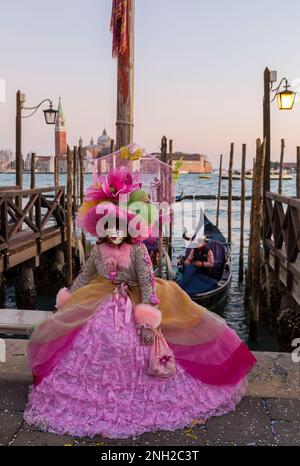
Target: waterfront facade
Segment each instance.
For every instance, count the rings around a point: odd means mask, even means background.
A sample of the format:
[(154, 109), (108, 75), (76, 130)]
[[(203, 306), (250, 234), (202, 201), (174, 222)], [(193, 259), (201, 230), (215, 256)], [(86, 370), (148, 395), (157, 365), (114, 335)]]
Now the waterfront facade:
[[(181, 160), (182, 164), (179, 170), (179, 173), (191, 173), (204, 174), (208, 174), (212, 173), (212, 165), (207, 159), (206, 155), (197, 153), (192, 153), (192, 154), (181, 152), (175, 152), (173, 155), (173, 168), (175, 168), (175, 163)], [(156, 156), (156, 157), (160, 158), (161, 154), (159, 153), (153, 153), (152, 155)]]
[(173, 165), (182, 158), (182, 165), (179, 171), (182, 173), (191, 173), (208, 174), (212, 172), (212, 165), (207, 159), (205, 155), (196, 153), (189, 154), (178, 152), (173, 154)]
[[(35, 171), (41, 173), (50, 173), (54, 172), (54, 156), (52, 155), (48, 156), (36, 155), (35, 158)], [(32, 152), (28, 153), (24, 162), (24, 171), (30, 171), (31, 169), (31, 160)]]

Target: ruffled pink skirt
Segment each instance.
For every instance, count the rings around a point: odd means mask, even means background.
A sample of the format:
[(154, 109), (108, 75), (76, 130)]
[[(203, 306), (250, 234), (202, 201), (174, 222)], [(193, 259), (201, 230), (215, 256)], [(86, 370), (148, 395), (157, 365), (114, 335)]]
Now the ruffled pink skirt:
[(203, 421), (212, 416), (222, 415), (234, 409), (245, 393), (246, 378), (233, 385), (215, 386), (206, 384), (193, 377), (177, 362), (177, 372), (174, 377), (164, 380), (147, 375), (150, 347), (141, 346), (136, 331), (136, 326), (133, 318), (127, 325), (121, 315), (120, 332), (115, 331), (113, 304), (110, 300), (104, 308), (96, 312), (92, 318), (85, 323), (75, 338), (71, 347), (50, 373), (36, 386), (30, 386), (29, 399), (24, 415), (26, 421), (45, 431), (76, 436), (89, 436), (102, 435), (111, 438), (124, 438), (161, 430), (173, 430), (186, 427), (194, 421)]

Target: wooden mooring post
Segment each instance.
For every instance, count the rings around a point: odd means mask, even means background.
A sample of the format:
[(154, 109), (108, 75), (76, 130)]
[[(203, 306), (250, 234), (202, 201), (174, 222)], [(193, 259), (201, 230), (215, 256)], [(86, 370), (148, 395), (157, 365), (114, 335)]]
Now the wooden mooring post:
[(221, 153), (220, 155), (219, 171), (218, 186), (217, 200), (216, 217), (216, 225), (218, 228), (219, 222), (220, 202), (221, 189), (222, 171), (222, 162), (223, 156)]
[(256, 341), (258, 336), (259, 318), (260, 295), (261, 283), (261, 239), (263, 212), (262, 203), (262, 192), (264, 179), (263, 175), (264, 171), (265, 149), (265, 139), (262, 144), (260, 139), (257, 139), (256, 144), (256, 159), (253, 180), (253, 190), (252, 194), (253, 198), (252, 208), (253, 212), (250, 232), (249, 251), (251, 259), (250, 268), (247, 272), (251, 275), (249, 281), (251, 285), (250, 292), (250, 327), (249, 331), (250, 337), (253, 341)]
[(114, 139), (111, 139), (110, 144), (110, 153), (112, 154), (114, 152), (115, 144)]
[(15, 288), (16, 292), (16, 300), (17, 308), (22, 309), (35, 309), (36, 305), (36, 300), (37, 294), (34, 276), (34, 272), (35, 260), (28, 260), (19, 265), (17, 275)]
[(35, 189), (35, 173), (36, 159), (36, 155), (37, 154), (33, 153), (31, 155), (31, 176), (30, 189)]
[(252, 164), (252, 193), (251, 197), (250, 216), (250, 227), (249, 238), (248, 249), (247, 268), (246, 273), (245, 294), (245, 304), (249, 304), (248, 303), (250, 299), (250, 294), (252, 285), (251, 282), (251, 273), (252, 255), (251, 257), (252, 251), (250, 246), (251, 244), (251, 234), (252, 230), (253, 214), (253, 188), (255, 171), (256, 159), (257, 158), (253, 157)]
[(56, 190), (59, 186), (59, 162), (58, 155), (55, 155), (54, 160), (54, 183)]
[[(35, 177), (36, 159), (36, 155), (37, 154), (33, 153), (31, 155), (31, 174), (30, 187), (31, 189), (35, 189)], [(33, 209), (34, 208), (30, 209), (29, 216), (29, 217), (32, 222), (33, 216)]]
[(278, 193), (281, 194), (282, 192), (282, 187), (283, 169), (284, 152), (285, 146), (285, 140), (283, 139), (281, 139), (281, 144), (280, 161), (279, 179), (278, 189)]
[(79, 152), (79, 148), (76, 148), (76, 194), (75, 211), (77, 212), (80, 205), (80, 169)]
[(66, 256), (67, 282), (67, 286), (70, 287), (72, 283), (72, 209), (72, 171), (73, 159), (72, 161), (73, 156), (72, 152), (67, 145), (67, 220), (67, 252)]
[(242, 144), (242, 155), (241, 178), (241, 196), (240, 219), (240, 240), (239, 263), (239, 282), (242, 282), (244, 278), (244, 231), (245, 209), (245, 177), (246, 155), (246, 144)]
[[(82, 151), (82, 147), (80, 146), (79, 145), (78, 154), (79, 168), (80, 176), (79, 191), (80, 205), (82, 205), (84, 198), (84, 164)], [(82, 245), (83, 247), (85, 258), (87, 257), (86, 238), (86, 236), (84, 231), (82, 228), (81, 235)]]
[(76, 212), (77, 210), (77, 199), (78, 193), (77, 188), (78, 186), (77, 181), (78, 169), (78, 165), (77, 160), (78, 162), (77, 153), (77, 146), (74, 146), (73, 153), (73, 198), (73, 211)]
[[(171, 178), (169, 181), (170, 185), (168, 187), (168, 194), (170, 197), (170, 212), (169, 229), (168, 234), (169, 234), (167, 251), (170, 258), (172, 261), (173, 243), (173, 209), (171, 203), (172, 185), (173, 181)], [(173, 160), (173, 141), (171, 138), (169, 141), (169, 149), (168, 164), (169, 164), (171, 168), (171, 172), (172, 174)]]
[(231, 246), (232, 238), (232, 185), (233, 165), (234, 147), (234, 143), (231, 143), (230, 148), (229, 166), (228, 175), (228, 242)]
[(297, 146), (297, 164), (296, 181), (296, 194), (297, 198), (300, 198), (300, 146)]
[[(161, 218), (163, 214), (161, 207), (159, 210), (159, 245), (158, 243), (159, 251), (158, 276), (162, 278), (162, 271), (163, 251), (163, 225), (161, 219)], [(164, 135), (161, 140), (161, 160), (165, 163), (167, 163), (167, 139)], [(164, 197), (164, 192), (165, 186), (163, 186), (163, 175), (161, 172), (159, 178), (161, 188), (159, 192), (163, 193), (163, 199)], [(161, 202), (161, 199), (158, 199), (159, 202)]]

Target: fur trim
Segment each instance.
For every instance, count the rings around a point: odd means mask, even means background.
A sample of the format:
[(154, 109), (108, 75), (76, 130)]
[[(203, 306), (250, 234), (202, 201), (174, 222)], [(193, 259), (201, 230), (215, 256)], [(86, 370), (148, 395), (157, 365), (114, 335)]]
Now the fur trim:
[(108, 245), (105, 241), (99, 245), (99, 246), (102, 257), (105, 263), (109, 266), (113, 262), (117, 264), (118, 268), (128, 269), (131, 263), (131, 253), (132, 245), (128, 243), (124, 242), (119, 247)]
[(143, 324), (148, 325), (154, 328), (156, 328), (160, 325), (162, 317), (161, 315), (161, 311), (157, 308), (148, 304), (147, 304), (142, 303), (135, 306), (135, 318), (137, 323), (139, 324)]
[(58, 293), (56, 299), (56, 306), (55, 304), (56, 309), (59, 309), (63, 307), (67, 302), (71, 295), (71, 292), (67, 289), (69, 288), (63, 287), (65, 288), (61, 288)]

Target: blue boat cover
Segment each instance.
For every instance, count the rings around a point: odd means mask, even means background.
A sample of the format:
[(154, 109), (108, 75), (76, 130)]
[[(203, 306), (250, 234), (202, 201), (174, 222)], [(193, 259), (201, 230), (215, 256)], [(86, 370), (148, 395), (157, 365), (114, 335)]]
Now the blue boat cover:
[(207, 274), (197, 267), (193, 265), (185, 265), (182, 277), (179, 285), (185, 292), (191, 296), (195, 296), (199, 293), (207, 292), (217, 288), (218, 283), (217, 279), (216, 279), (211, 276)]

